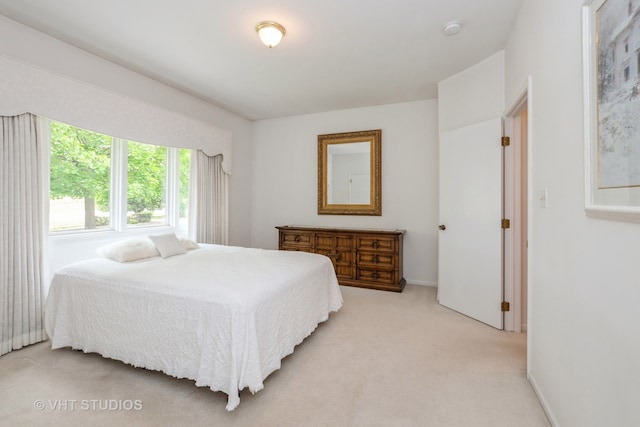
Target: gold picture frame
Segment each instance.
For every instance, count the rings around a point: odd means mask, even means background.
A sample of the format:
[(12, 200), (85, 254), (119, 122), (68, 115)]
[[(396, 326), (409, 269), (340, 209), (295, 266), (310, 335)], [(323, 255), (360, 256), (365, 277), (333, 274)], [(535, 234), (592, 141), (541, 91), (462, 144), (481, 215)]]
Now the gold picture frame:
[(318, 215), (364, 215), (381, 216), (382, 212), (381, 183), (381, 129), (374, 130), (318, 135)]

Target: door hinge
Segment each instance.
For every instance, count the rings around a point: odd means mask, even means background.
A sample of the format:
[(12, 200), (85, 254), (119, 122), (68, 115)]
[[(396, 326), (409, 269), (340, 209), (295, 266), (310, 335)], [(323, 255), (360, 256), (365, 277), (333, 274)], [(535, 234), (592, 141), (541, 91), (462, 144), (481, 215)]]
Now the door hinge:
[(504, 147), (510, 146), (510, 137), (508, 136), (504, 136), (502, 137), (501, 138), (501, 146)]
[(510, 303), (506, 301), (503, 301), (501, 304), (501, 310), (502, 312), (506, 312), (510, 311)]
[(502, 219), (501, 225), (502, 229), (509, 229), (510, 227), (510, 220), (508, 219)]

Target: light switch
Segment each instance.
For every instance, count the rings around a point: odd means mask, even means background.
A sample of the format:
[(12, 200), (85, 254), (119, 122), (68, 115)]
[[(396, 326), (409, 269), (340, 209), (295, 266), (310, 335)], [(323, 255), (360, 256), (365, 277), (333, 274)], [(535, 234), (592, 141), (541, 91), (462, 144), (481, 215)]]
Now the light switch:
[(548, 189), (544, 188), (539, 191), (538, 201), (539, 199), (539, 204), (541, 208), (548, 208), (548, 197), (547, 190)]

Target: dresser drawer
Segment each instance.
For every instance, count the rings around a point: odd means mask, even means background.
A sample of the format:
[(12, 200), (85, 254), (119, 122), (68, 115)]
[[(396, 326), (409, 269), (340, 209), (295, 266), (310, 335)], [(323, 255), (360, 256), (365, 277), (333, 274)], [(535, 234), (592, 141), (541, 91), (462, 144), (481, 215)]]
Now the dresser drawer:
[(309, 248), (313, 247), (314, 243), (314, 233), (301, 231), (280, 231), (280, 248), (282, 249)]
[(357, 252), (357, 265), (363, 267), (386, 268), (391, 268), (391, 269), (395, 267), (395, 254), (392, 252), (363, 252)]
[(392, 285), (396, 283), (395, 276), (395, 272), (392, 270), (383, 270), (363, 268), (357, 268), (357, 280)]
[(357, 236), (357, 244), (356, 246), (359, 251), (362, 250), (388, 251), (391, 252), (395, 251), (396, 245), (396, 239), (392, 238), (375, 236)]

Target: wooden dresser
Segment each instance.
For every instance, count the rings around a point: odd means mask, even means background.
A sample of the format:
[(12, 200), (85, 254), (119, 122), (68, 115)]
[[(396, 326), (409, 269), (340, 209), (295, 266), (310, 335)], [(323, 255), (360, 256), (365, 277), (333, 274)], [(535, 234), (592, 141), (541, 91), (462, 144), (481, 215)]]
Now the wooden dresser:
[(288, 226), (279, 226), (279, 250), (285, 250), (302, 251), (321, 254), (328, 257), (332, 260), (338, 280), (341, 285), (362, 287), (383, 290), (401, 292), (406, 284), (403, 274), (402, 259), (404, 230), (384, 230), (349, 228), (335, 228)]

